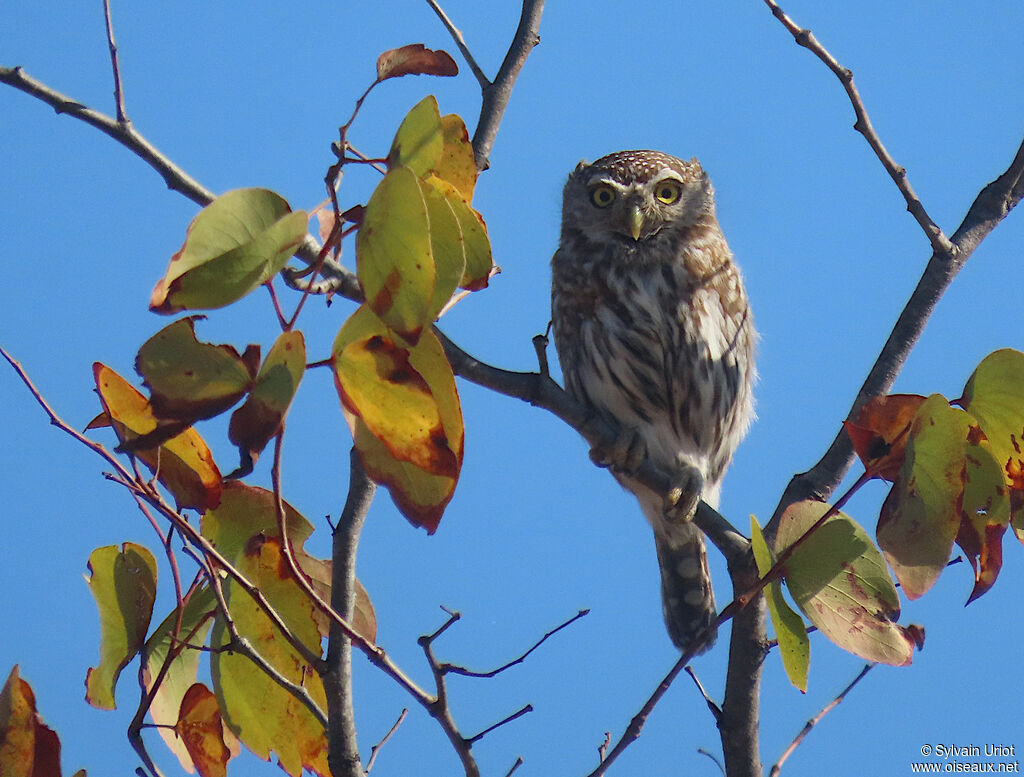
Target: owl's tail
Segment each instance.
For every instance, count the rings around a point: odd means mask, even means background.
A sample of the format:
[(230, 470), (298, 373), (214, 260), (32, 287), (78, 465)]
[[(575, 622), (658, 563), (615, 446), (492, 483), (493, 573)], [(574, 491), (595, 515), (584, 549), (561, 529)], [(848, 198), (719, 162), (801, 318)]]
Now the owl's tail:
[(714, 623), (717, 616), (703, 533), (693, 523), (669, 524), (662, 522), (655, 532), (656, 549), (661, 573), (661, 585), (664, 621), (671, 640), (680, 651), (686, 651), (698, 637), (704, 634), (704, 641), (697, 653), (702, 653), (714, 644), (716, 633), (704, 631)]

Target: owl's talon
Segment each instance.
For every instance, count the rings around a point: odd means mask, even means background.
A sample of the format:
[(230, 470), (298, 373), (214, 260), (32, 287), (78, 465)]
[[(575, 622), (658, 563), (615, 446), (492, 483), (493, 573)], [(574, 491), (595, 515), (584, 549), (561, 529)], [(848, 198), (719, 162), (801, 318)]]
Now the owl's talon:
[(589, 453), (592, 462), (599, 467), (608, 468), (619, 474), (633, 474), (639, 469), (647, 454), (646, 446), (639, 432), (633, 428), (621, 428), (615, 440), (610, 447), (598, 445), (593, 446)]
[(703, 489), (704, 481), (700, 470), (691, 465), (684, 465), (677, 474), (673, 484), (666, 496), (664, 511), (667, 520), (672, 523), (683, 523), (691, 521), (696, 511)]

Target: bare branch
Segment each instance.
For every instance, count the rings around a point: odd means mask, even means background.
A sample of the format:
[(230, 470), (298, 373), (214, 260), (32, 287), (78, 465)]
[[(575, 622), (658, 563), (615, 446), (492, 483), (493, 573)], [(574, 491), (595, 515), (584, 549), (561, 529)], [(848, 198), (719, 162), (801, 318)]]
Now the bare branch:
[(505, 777), (511, 777), (516, 770), (524, 763), (523, 757), (517, 757), (516, 761), (514, 762), (512, 766), (506, 774)]
[(395, 733), (404, 720), (408, 713), (408, 708), (403, 708), (398, 718), (391, 728), (378, 743), (372, 746), (370, 755), (363, 775), (368, 775), (373, 767), (380, 750), (390, 739)]
[(126, 115), (119, 63), (118, 52), (114, 37), (110, 6), (110, 0), (103, 0), (106, 34), (112, 68), (117, 121), (122, 125), (131, 122)]
[(482, 102), (480, 114), (472, 142), (477, 168), (482, 171), (488, 168), (490, 154), (516, 79), (532, 49), (540, 42), (539, 27), (545, 0), (523, 0), (521, 17), (511, 45), (493, 82), (482, 90)]
[(885, 147), (874, 129), (858, 91), (854, 83), (852, 71), (841, 65), (817, 39), (809, 29), (802, 28), (792, 21), (773, 0), (764, 0), (772, 13), (793, 36), (797, 44), (809, 50), (825, 64), (840, 80), (849, 98), (856, 115), (854, 129), (862, 134), (904, 197), (908, 210), (924, 231), (935, 253), (951, 259), (955, 247), (929, 216), (910, 183), (905, 168), (897, 164)]
[[(330, 772), (337, 777), (343, 777), (348, 774), (357, 775), (362, 768), (356, 737), (351, 660), (351, 640), (340, 626), (332, 620), (330, 630), (326, 666), (323, 678), (328, 701), (329, 723), (328, 736)], [(356, 597), (356, 556), (360, 533), (375, 492), (376, 486), (368, 477), (362, 467), (357, 452), (353, 447), (350, 454), (350, 476), (347, 500), (333, 534), (331, 607), (347, 621), (352, 622)], [(405, 712), (382, 742), (373, 748), (365, 771), (368, 772), (377, 750), (391, 735), (404, 718)]]
[(512, 714), (492, 725), (486, 728), (466, 741), (470, 744), (475, 743), (480, 740), (485, 736), (498, 728), (510, 723), (526, 714), (533, 711), (533, 704), (527, 704)]
[[(882, 144), (870, 122), (859, 94), (853, 84), (852, 73), (840, 64), (816, 39), (811, 32), (796, 25), (773, 0), (764, 0), (772, 13), (794, 37), (797, 43), (811, 51), (840, 79), (857, 115), (856, 129), (863, 134), (905, 198), (908, 210), (917, 220), (931, 242), (933, 253), (917, 286), (908, 301), (855, 399), (847, 416), (848, 421), (853, 418), (867, 399), (887, 393), (920, 336), (935, 307), (949, 285), (981, 242), (1024, 197), (1024, 143), (1019, 147), (1013, 160), (1005, 172), (981, 190), (955, 233), (948, 239), (929, 217), (908, 181), (905, 170), (894, 162)], [(845, 431), (840, 430), (827, 452), (810, 471), (795, 476), (789, 484), (765, 532), (769, 537), (773, 535), (778, 518), (787, 506), (806, 497), (825, 501), (845, 475), (853, 460), (853, 450)]]
[(690, 676), (711, 712), (717, 724), (721, 720), (722, 712), (720, 707), (710, 698), (692, 667), (688, 665), (685, 668), (686, 673)]
[(777, 777), (783, 764), (815, 726), (833, 709), (841, 703), (849, 693), (867, 674), (876, 664), (870, 663), (865, 665), (861, 671), (848, 686), (816, 715), (809, 720), (780, 757), (777, 763), (773, 765), (769, 773), (769, 777)]
[(549, 638), (589, 613), (590, 609), (582, 609), (576, 614), (558, 626), (544, 634), (538, 641), (520, 656), (497, 668), (489, 671), (481, 672), (472, 671), (456, 665), (445, 663), (440, 666), (443, 671), (468, 677), (489, 679), (510, 668), (524, 662), (526, 658), (544, 643)]
[(433, 641), (460, 618), (459, 613), (451, 613), (449, 618), (441, 627), (431, 634), (422, 636), (417, 640), (424, 653), (434, 678), (437, 699), (427, 709), (430, 715), (438, 722), (460, 759), (467, 777), (480, 777), (479, 768), (471, 752), (472, 742), (461, 735), (453, 717), (448, 703), (445, 672), (433, 653)]
[[(130, 122), (122, 123), (103, 113), (90, 108), (55, 90), (26, 74), (21, 67), (0, 67), (0, 83), (5, 83), (49, 105), (58, 113), (73, 117), (103, 132), (147, 163), (162, 177), (169, 189), (176, 191), (200, 206), (204, 206), (214, 199), (214, 194), (176, 165), (135, 129)], [(361, 295), (355, 275), (328, 258), (324, 262), (320, 273), (333, 279), (346, 296)], [(320, 245), (308, 234), (295, 255), (308, 264), (317, 264)]]
[(478, 82), (482, 91), (486, 90), (490, 87), (491, 83), (478, 64), (470, 51), (460, 30), (456, 28), (445, 12), (435, 0), (425, 0), (439, 18), (448, 31), (456, 45), (466, 61)]
[[(851, 421), (869, 398), (885, 394), (889, 391), (943, 294), (978, 246), (1024, 197), (1024, 141), (1007, 170), (980, 191), (951, 240), (955, 248), (952, 258), (945, 254), (933, 254), (927, 264), (923, 274), (900, 315), (878, 357), (868, 374), (846, 417)], [(779, 515), (792, 503), (809, 498), (826, 500), (845, 475), (854, 459), (852, 446), (845, 431), (841, 429), (824, 455), (810, 471), (795, 476), (789, 484), (766, 531), (767, 536), (773, 536)]]

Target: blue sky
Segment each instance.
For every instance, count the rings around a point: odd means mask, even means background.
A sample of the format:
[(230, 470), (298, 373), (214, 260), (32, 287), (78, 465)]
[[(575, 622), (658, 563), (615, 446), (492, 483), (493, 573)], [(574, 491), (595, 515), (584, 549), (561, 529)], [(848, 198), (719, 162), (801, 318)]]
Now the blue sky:
[[(727, 477), (720, 510), (739, 527), (770, 514), (791, 475), (809, 468), (826, 448), (930, 254), (927, 241), (853, 123), (853, 112), (836, 78), (787, 34), (759, 0), (718, 3), (622, 3), (563, 0), (546, 9), (537, 47), (518, 83), (474, 203), (487, 221), (501, 275), (443, 319), (443, 329), (474, 356), (510, 369), (535, 369), (532, 339), (548, 323), (549, 258), (557, 243), (561, 185), (576, 161), (624, 148), (655, 148), (701, 159), (716, 186), (720, 220), (745, 275), (761, 335), (758, 419)], [(586, 774), (606, 731), (617, 736), (675, 659), (660, 621), (656, 565), (649, 532), (633, 500), (590, 462), (577, 435), (544, 412), (462, 383), (467, 439), (462, 483), (435, 537), (409, 527), (382, 493), (372, 508), (359, 552), (359, 574), (377, 607), (380, 642), (413, 677), (430, 682), (416, 638), (443, 622), (442, 603), (465, 616), (435, 646), (443, 659), (485, 670), (514, 657), (550, 628), (587, 606), (591, 614), (498, 679), (452, 682), (453, 714), (470, 735), (530, 702), (536, 711), (485, 738), (475, 749), (485, 774), (504, 774), (520, 754), (520, 774)], [(416, 41), (458, 53), (425, 2), (223, 2), (113, 5), (129, 116), (142, 134), (212, 191), (265, 185), (306, 209), (321, 201), (330, 145), (384, 49)], [(138, 344), (167, 322), (147, 312), (149, 295), (196, 209), (108, 137), (5, 86), (0, 89), (0, 253), (0, 343), (18, 358), (63, 417), (80, 429), (98, 412), (90, 365), (98, 359), (129, 376)], [(91, 549), (128, 540), (157, 545), (129, 498), (102, 478), (101, 461), (52, 429), (13, 373), (0, 368), (0, 478), (4, 550), (0, 564), (0, 673), (19, 662), (48, 723), (61, 734), (67, 773), (125, 774), (137, 763), (123, 734), (135, 703), (134, 666), (123, 675), (115, 714), (90, 709), (83, 701), (85, 671), (99, 656), (95, 608), (82, 576)], [(1006, 169), (1021, 139), (1024, 89), (1008, 52), (1018, 50), (1024, 10), (1001, 2), (816, 3), (804, 0), (783, 6), (852, 70), (876, 128), (939, 226), (951, 234), (981, 187)], [(906, 605), (903, 619), (927, 627), (927, 644), (910, 669), (877, 668), (809, 737), (782, 769), (788, 775), (906, 774), (925, 743), (1023, 745), (1021, 689), (1014, 659), (1022, 633), (1018, 594), (1024, 581), (1020, 546), (1007, 537), (1003, 574), (992, 592), (964, 609), (971, 582), (967, 564), (951, 569), (923, 599)], [(900, 391), (956, 397), (978, 360), (998, 347), (1024, 348), (1018, 324), (1024, 217), (1015, 211), (980, 247), (946, 295), (895, 387)], [(0, 58), (98, 110), (114, 111), (100, 3), (9, 3), (0, 13)], [(338, 515), (345, 497), (349, 440), (327, 372), (307, 375), (290, 418), (283, 483), (288, 500), (320, 527), (308, 547), (329, 554), (325, 514)], [(718, 774), (698, 748), (720, 751), (715, 725), (690, 680), (679, 679), (612, 774)], [(762, 704), (762, 755), (771, 766), (806, 720), (856, 675), (863, 663), (814, 635), (809, 694), (802, 696), (788, 685), (775, 654), (767, 659)], [(403, 113), (428, 92), (473, 127), (479, 107), (478, 86), (465, 67), (458, 79), (405, 78), (375, 90), (350, 137), (363, 152), (383, 154)], [(415, 708), (377, 761), (373, 775), (455, 774), (459, 765), (432, 720)], [(444, 3), (486, 72), (495, 73), (518, 19), (518, 3)], [(364, 661), (356, 660), (357, 723), (365, 751), (384, 734), (409, 699)], [(271, 344), (277, 327), (264, 294), (200, 323), (199, 335), (214, 342)], [(311, 359), (323, 358), (351, 306), (312, 303), (302, 317)], [(724, 645), (694, 664), (709, 693), (720, 700), (726, 659)], [(852, 516), (873, 531), (884, 488), (874, 483), (849, 505)], [(370, 173), (345, 177), (343, 200), (363, 203), (376, 179)], [(234, 463), (221, 423), (203, 427), (223, 469)], [(720, 601), (727, 598), (724, 564), (712, 559)], [(177, 768), (153, 735), (151, 748), (172, 775)], [(268, 482), (267, 462), (260, 463), (254, 482)]]

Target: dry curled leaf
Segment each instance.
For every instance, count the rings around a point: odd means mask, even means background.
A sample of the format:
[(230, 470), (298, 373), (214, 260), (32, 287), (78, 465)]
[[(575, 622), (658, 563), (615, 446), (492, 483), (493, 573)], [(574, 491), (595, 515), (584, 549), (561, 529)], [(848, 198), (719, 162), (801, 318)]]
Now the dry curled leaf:
[(458, 66), (451, 56), (444, 51), (427, 49), (423, 44), (411, 44), (383, 52), (377, 59), (377, 75), (378, 81), (406, 75), (419, 75), (454, 76), (458, 74)]

